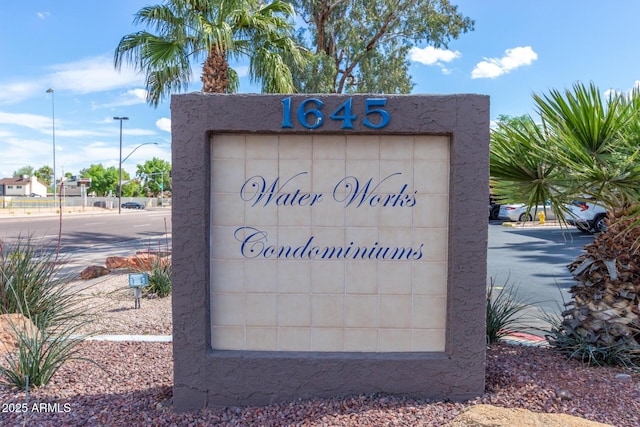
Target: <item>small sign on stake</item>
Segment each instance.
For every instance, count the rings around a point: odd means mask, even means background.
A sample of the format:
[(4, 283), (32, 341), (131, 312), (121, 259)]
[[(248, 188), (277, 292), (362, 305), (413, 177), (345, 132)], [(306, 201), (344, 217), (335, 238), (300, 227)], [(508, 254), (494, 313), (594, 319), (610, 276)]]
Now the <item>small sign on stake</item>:
[(138, 310), (141, 306), (142, 288), (148, 286), (148, 273), (129, 273), (129, 287), (134, 289), (134, 308)]

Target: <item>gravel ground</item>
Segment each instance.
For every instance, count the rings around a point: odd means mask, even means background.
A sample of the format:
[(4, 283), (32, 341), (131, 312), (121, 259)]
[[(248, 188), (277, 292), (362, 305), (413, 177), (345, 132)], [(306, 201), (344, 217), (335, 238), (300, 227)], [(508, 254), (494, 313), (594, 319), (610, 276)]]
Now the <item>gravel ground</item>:
[[(523, 408), (538, 412), (564, 413), (621, 427), (640, 426), (640, 374), (616, 368), (588, 367), (574, 361), (568, 361), (547, 348), (497, 344), (487, 349), (486, 394), (465, 402), (424, 401), (382, 394), (326, 399), (301, 400), (264, 407), (231, 408), (208, 410), (195, 413), (173, 413), (172, 408), (172, 343), (86, 341), (80, 345), (81, 355), (91, 358), (98, 366), (82, 361), (67, 361), (48, 386), (25, 393), (0, 387), (0, 426), (122, 426), (126, 425), (169, 426), (441, 426), (445, 424), (470, 405), (483, 403), (506, 407)], [(133, 301), (123, 297), (124, 310), (111, 300), (108, 310), (114, 322), (121, 321), (108, 328), (111, 332), (132, 333), (123, 318), (133, 308)], [(164, 311), (164, 322), (168, 322), (165, 309), (153, 310), (154, 305), (160, 308), (164, 301), (142, 299), (142, 310), (135, 310), (138, 317), (146, 307), (152, 317)], [(107, 298), (102, 290), (123, 279), (113, 277), (99, 281), (94, 290), (95, 298)]]
[(134, 308), (133, 290), (128, 286), (128, 272), (121, 270), (115, 270), (111, 274), (94, 279), (83, 281), (79, 280), (69, 284), (77, 291), (83, 309), (96, 314), (94, 321), (89, 324), (81, 332), (91, 333), (103, 335), (125, 334), (142, 335), (171, 335), (172, 331), (171, 306), (171, 297), (156, 298), (152, 295), (143, 297), (139, 309)]

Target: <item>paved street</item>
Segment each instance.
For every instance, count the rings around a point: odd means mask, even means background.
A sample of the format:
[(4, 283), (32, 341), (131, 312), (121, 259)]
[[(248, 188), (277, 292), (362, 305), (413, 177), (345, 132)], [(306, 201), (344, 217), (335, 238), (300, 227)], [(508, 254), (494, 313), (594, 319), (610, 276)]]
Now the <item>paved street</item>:
[[(62, 271), (66, 273), (78, 273), (88, 265), (103, 265), (107, 256), (125, 256), (132, 255), (139, 251), (164, 249), (171, 246), (171, 210), (167, 208), (152, 208), (143, 210), (124, 210), (118, 215), (117, 210), (80, 213), (76, 212), (69, 214), (63, 213), (62, 226), (61, 253), (67, 261)], [(14, 215), (0, 214), (0, 239), (9, 242), (20, 236), (32, 236), (52, 248), (56, 247), (60, 224), (59, 215)]]

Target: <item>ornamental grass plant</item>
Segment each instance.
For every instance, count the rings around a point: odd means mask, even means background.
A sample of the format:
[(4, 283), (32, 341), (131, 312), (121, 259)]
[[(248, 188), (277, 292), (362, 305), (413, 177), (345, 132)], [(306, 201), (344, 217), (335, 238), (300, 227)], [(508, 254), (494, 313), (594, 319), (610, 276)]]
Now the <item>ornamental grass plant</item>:
[(77, 335), (81, 328), (92, 319), (92, 314), (80, 309), (79, 299), (66, 285), (71, 278), (60, 271), (65, 260), (59, 256), (59, 250), (48, 250), (42, 242), (35, 241), (31, 238), (19, 237), (9, 245), (0, 241), (0, 314), (19, 314), (31, 320), (36, 329), (20, 327), (25, 325), (11, 324), (17, 343), (17, 350), (6, 354), (0, 361), (0, 384), (24, 388), (29, 384), (36, 386), (46, 385), (57, 370), (68, 360), (76, 358), (76, 346), (87, 334)]
[(76, 317), (77, 313), (73, 313), (73, 295), (65, 290), (64, 284), (69, 281), (70, 277), (61, 273), (61, 266), (65, 260), (59, 257), (56, 251), (46, 250), (44, 243), (35, 241), (30, 237), (18, 237), (15, 242), (6, 245), (0, 240), (0, 314), (21, 313), (28, 313), (38, 328), (45, 329), (51, 325), (64, 323), (67, 319)]
[[(65, 322), (53, 328), (31, 330), (14, 323), (10, 324), (17, 338), (17, 350), (6, 354), (0, 362), (0, 385), (18, 388), (20, 390), (47, 385), (53, 376), (64, 363), (70, 360), (82, 360), (93, 363), (90, 359), (78, 356), (78, 345), (87, 335), (81, 335), (77, 334), (83, 322)], [(33, 323), (50, 323), (48, 319), (39, 319), (34, 315), (31, 319)], [(24, 317), (29, 317), (27, 312)]]
[[(143, 292), (148, 295), (154, 295), (160, 297), (165, 297), (170, 295), (172, 290), (172, 265), (170, 245), (166, 238), (164, 251), (162, 250), (159, 241), (157, 251), (154, 256), (150, 244), (146, 254), (148, 259), (151, 259), (151, 263), (148, 269), (138, 269), (138, 272), (144, 272), (148, 274), (148, 285)], [(165, 220), (165, 231), (167, 231), (166, 218)], [(145, 265), (145, 263), (140, 263), (140, 265)]]
[(532, 304), (522, 298), (518, 293), (518, 287), (511, 285), (507, 280), (504, 286), (500, 287), (496, 286), (495, 279), (491, 277), (487, 288), (486, 305), (486, 336), (487, 344), (491, 344), (512, 333), (517, 332), (524, 328), (524, 320), (523, 316), (527, 310), (531, 309)]
[(171, 295), (172, 285), (172, 266), (170, 258), (157, 257), (152, 261), (151, 269), (148, 273), (148, 278), (149, 286), (144, 290), (148, 294), (153, 294), (159, 297), (165, 297)]

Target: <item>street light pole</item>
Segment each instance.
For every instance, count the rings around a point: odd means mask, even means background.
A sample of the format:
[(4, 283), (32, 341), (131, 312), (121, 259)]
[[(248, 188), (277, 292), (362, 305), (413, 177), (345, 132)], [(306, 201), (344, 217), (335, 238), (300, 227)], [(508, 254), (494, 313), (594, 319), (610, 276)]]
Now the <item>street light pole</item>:
[(123, 159), (122, 158), (122, 163), (123, 163), (139, 148), (145, 145), (158, 145), (158, 143), (154, 142), (147, 142), (149, 143), (144, 143), (137, 146)]
[(122, 181), (122, 126), (123, 120), (128, 120), (128, 117), (115, 117), (112, 119), (120, 121), (120, 128), (119, 159), (119, 170), (118, 193), (118, 212), (120, 215), (121, 211)]
[[(145, 145), (159, 145), (155, 142), (150, 142), (141, 144), (137, 146), (123, 159), (122, 156), (122, 134), (120, 140), (120, 150), (119, 173), (119, 201), (118, 199), (119, 207), (119, 213), (121, 213), (121, 208), (122, 204), (120, 198), (121, 200), (122, 178), (122, 165), (136, 150)], [(124, 117), (122, 118), (113, 118), (120, 120), (128, 120), (128, 118)]]
[(56, 200), (57, 191), (56, 184), (57, 184), (56, 179), (56, 163), (55, 156), (56, 152), (55, 141), (55, 120), (54, 97), (54, 88), (49, 88), (45, 93), (51, 93), (52, 105), (52, 127), (53, 149), (53, 197), (54, 203)]

